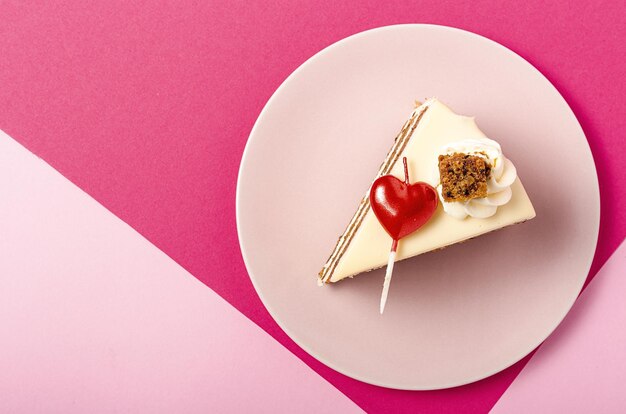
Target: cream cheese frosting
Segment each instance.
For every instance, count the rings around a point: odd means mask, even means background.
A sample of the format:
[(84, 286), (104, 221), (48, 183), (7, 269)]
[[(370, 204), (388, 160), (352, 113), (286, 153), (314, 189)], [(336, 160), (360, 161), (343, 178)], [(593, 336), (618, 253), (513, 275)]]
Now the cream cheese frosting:
[[(503, 155), (500, 145), (496, 141), (486, 138), (475, 138), (452, 142), (442, 147), (437, 155), (448, 155), (456, 153), (470, 154), (484, 158), (491, 165), (491, 176), (487, 184), (487, 197), (477, 198), (464, 202), (448, 202), (444, 200), (442, 193), (442, 184), (437, 185), (436, 188), (444, 211), (451, 216), (461, 220), (469, 216), (475, 218), (487, 218), (493, 216), (499, 207), (508, 203), (512, 196), (511, 186), (517, 178), (517, 171), (512, 162)], [(436, 182), (439, 182), (439, 171), (436, 162), (434, 167), (437, 178)]]

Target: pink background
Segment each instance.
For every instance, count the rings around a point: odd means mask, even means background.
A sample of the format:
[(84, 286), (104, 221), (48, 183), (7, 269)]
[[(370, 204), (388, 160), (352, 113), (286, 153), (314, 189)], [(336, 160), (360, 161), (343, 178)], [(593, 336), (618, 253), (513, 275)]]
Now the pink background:
[(382, 25), (417, 22), (443, 24), (470, 30), (500, 42), (530, 61), (553, 82), (571, 105), (587, 135), (596, 161), (601, 188), (602, 216), (599, 243), (592, 276), (626, 235), (624, 156), (623, 134), (626, 86), (621, 78), (626, 71), (624, 60), (625, 12), (619, 1), (600, 4), (531, 1), (505, 7), (501, 2), (391, 2), (382, 7), (378, 2), (315, 2), (218, 2), (203, 5), (106, 2), (88, 7), (79, 2), (43, 6), (3, 3), (0, 8), (3, 24), (0, 31), (0, 127), (106, 206), (278, 340), (367, 411), (411, 407), (425, 411), (485, 411), (493, 405), (527, 360), (497, 375), (468, 386), (437, 392), (400, 392), (367, 385), (333, 372), (303, 352), (277, 327), (259, 301), (246, 274), (236, 240), (234, 197), (238, 165), (249, 131), (267, 99), (290, 72), (318, 50), (350, 34)]
[(622, 243), (581, 296), (564, 321), (555, 332), (539, 349), (521, 373), (494, 407), (493, 413), (511, 414), (516, 413), (623, 413), (626, 406), (626, 354), (623, 347), (626, 342), (626, 332), (623, 328), (626, 323), (626, 308), (624, 304), (624, 293), (626, 289), (626, 243)]
[(362, 413), (356, 405), (221, 298), (130, 227), (18, 143), (0, 131), (0, 304), (0, 413), (199, 413), (258, 412), (260, 406), (269, 412), (327, 413)]

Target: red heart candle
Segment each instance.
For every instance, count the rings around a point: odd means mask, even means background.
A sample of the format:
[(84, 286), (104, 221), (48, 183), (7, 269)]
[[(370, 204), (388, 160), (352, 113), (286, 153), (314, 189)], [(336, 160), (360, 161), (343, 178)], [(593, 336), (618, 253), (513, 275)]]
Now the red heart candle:
[(391, 175), (382, 176), (375, 180), (370, 191), (370, 203), (373, 211), (380, 223), (393, 240), (381, 300), (380, 312), (383, 313), (395, 258), (398, 241), (402, 238), (414, 232), (424, 225), (432, 216), (436, 210), (438, 203), (438, 196), (436, 190), (427, 183), (421, 182), (410, 184), (406, 157), (403, 158), (405, 178), (404, 182)]
[(427, 183), (421, 182), (410, 184), (406, 157), (403, 158), (405, 175), (405, 182), (391, 175), (387, 175), (380, 177), (374, 182), (370, 191), (370, 203), (373, 211), (381, 224), (393, 240), (397, 241), (419, 229), (433, 216), (438, 204), (438, 197), (435, 189)]

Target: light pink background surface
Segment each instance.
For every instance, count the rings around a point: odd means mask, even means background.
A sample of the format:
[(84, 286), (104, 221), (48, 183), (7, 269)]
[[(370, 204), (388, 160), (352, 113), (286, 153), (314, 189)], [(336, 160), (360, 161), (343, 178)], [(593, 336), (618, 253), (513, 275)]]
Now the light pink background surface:
[(260, 329), (126, 224), (0, 130), (0, 388), (0, 413), (91, 413), (120, 412), (155, 413), (298, 412), (307, 413), (362, 412), (356, 405)]
[(496, 40), (528, 59), (552, 81), (571, 105), (588, 137), (598, 169), (602, 203), (600, 238), (592, 276), (626, 235), (626, 178), (622, 167), (625, 154), (623, 139), (626, 84), (619, 81), (625, 71), (623, 58), (626, 27), (622, 2), (612, 1), (598, 4), (532, 1), (506, 5), (499, 1), (419, 2), (331, 2), (217, 2), (196, 6), (187, 1), (169, 5), (135, 2), (86, 4), (74, 2), (35, 5), (3, 2), (0, 8), (3, 23), (0, 29), (0, 126), (115, 213), (200, 279), (369, 412), (409, 408), (426, 412), (484, 411), (493, 405), (526, 361), (477, 384), (440, 392), (400, 392), (369, 386), (340, 375), (303, 352), (275, 324), (256, 296), (241, 260), (235, 229), (235, 183), (242, 151), (254, 121), (273, 91), (296, 67), (320, 49), (353, 33), (383, 25), (418, 22), (444, 24), (467, 29)]
[[(527, 62), (494, 42), (464, 31), (429, 25), (399, 25), (369, 31), (336, 43), (305, 63), (281, 86), (264, 109), (247, 143), (238, 183), (237, 204), (238, 232), (247, 267), (262, 300), (280, 325), (300, 346), (338, 371), (367, 382), (394, 388), (418, 390), (449, 388), (482, 379), (513, 364), (537, 347), (564, 317), (581, 290), (595, 252), (600, 208), (596, 173), (587, 141), (574, 115), (553, 86)], [(472, 115), (486, 135), (497, 140), (513, 162), (538, 215), (531, 221), (396, 264), (386, 312), (381, 316), (378, 311), (384, 268), (320, 289), (315, 277), (356, 209), (394, 139), (412, 109), (416, 91), (439, 98), (460, 114)], [(411, 159), (411, 163), (437, 163), (434, 159)], [(411, 178), (416, 181), (431, 178), (429, 174)], [(546, 176), (560, 185), (545, 185)], [(554, 162), (554, 154), (560, 154), (559, 162)]]
[(626, 337), (626, 307), (623, 302), (626, 289), (626, 243), (622, 243), (585, 291), (558, 330), (543, 344), (493, 409), (493, 414), (539, 413), (622, 413), (626, 407), (626, 355), (625, 351)]

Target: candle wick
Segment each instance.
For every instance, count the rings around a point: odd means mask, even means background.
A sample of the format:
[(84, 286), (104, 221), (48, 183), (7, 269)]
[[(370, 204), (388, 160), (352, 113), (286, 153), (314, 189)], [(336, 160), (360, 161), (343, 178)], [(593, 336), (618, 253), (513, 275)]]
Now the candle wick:
[(405, 184), (409, 185), (409, 175), (408, 171), (407, 158), (405, 157), (403, 157), (404, 170), (405, 178)]

